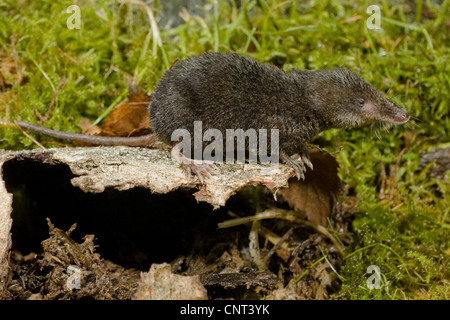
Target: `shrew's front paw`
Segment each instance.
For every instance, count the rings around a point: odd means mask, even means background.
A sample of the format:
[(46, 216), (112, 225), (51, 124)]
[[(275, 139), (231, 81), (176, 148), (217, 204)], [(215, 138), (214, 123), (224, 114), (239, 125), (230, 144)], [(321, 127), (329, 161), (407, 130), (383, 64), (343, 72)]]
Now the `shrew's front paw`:
[(313, 165), (309, 157), (309, 154), (305, 151), (300, 152), (300, 154), (295, 154), (291, 156), (287, 155), (283, 150), (280, 154), (280, 159), (286, 164), (292, 167), (293, 168), (298, 179), (298, 180), (303, 179), (301, 180), (305, 180), (305, 176), (306, 168), (307, 167), (313, 170)]

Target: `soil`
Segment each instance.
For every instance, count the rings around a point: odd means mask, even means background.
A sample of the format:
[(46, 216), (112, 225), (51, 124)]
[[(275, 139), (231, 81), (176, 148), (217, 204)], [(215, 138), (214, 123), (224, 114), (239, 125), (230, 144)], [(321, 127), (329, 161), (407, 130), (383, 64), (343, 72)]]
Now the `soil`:
[[(186, 201), (186, 196), (181, 192), (176, 195), (177, 201), (184, 199), (184, 211), (191, 211), (189, 219), (173, 213), (174, 209), (173, 200), (164, 203), (167, 208), (152, 216), (152, 221), (157, 227), (147, 231), (154, 234), (147, 238), (130, 236), (141, 230), (137, 225), (143, 222), (138, 218), (134, 229), (131, 221), (127, 221), (129, 232), (115, 234), (115, 238), (131, 237), (122, 247), (115, 242), (110, 242), (117, 252), (113, 255), (107, 242), (112, 239), (97, 226), (98, 235), (88, 234), (80, 235), (76, 223), (64, 231), (40, 214), (35, 218), (46, 221), (48, 236), (40, 244), (41, 251), (24, 252), (28, 246), (14, 246), (9, 256), (10, 269), (7, 287), (0, 290), (0, 297), (5, 300), (42, 299), (61, 299), (68, 300), (91, 299), (108, 299), (127, 300), (135, 298), (142, 272), (147, 272), (153, 263), (169, 262), (173, 273), (186, 276), (198, 276), (201, 283), (207, 290), (208, 299), (328, 299), (339, 289), (340, 281), (325, 259), (311, 269), (311, 265), (326, 254), (331, 265), (337, 270), (341, 268), (343, 260), (333, 244), (327, 237), (308, 226), (281, 220), (265, 220), (261, 226), (280, 236), (281, 241), (275, 247), (267, 242), (267, 238), (260, 236), (259, 243), (262, 257), (266, 264), (266, 270), (258, 270), (249, 251), (249, 240), (250, 224), (224, 229), (216, 229), (217, 222), (229, 219), (228, 211), (242, 214), (249, 209), (246, 200), (248, 189), (231, 198), (224, 209), (215, 211), (191, 201)], [(353, 206), (338, 205), (330, 219), (345, 245), (352, 243), (350, 229)], [(76, 268), (83, 271), (79, 286), (70, 286), (70, 278)], [(86, 226), (86, 217), (81, 216), (77, 224)], [(271, 205), (269, 196), (265, 201), (265, 205)], [(56, 219), (62, 225), (66, 225), (67, 221)], [(307, 271), (300, 281), (295, 280)], [(26, 231), (16, 229), (13, 234)], [(161, 229), (161, 223), (168, 225)], [(191, 210), (199, 211), (195, 215)], [(168, 215), (170, 221), (164, 220)]]

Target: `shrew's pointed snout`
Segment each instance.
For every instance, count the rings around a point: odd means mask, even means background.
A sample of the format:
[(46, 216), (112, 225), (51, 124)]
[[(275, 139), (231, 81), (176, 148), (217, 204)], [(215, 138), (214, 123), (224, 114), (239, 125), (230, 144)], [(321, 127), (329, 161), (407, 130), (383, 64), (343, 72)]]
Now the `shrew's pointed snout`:
[(409, 120), (409, 116), (406, 111), (394, 105), (395, 111), (393, 115), (392, 116), (392, 122), (393, 122), (397, 124), (402, 124), (408, 121)]

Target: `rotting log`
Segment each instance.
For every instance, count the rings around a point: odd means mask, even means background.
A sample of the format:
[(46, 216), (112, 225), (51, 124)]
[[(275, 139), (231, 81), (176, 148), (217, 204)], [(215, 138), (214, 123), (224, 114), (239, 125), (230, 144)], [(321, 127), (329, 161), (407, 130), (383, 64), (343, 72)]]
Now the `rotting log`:
[(39, 149), (20, 151), (10, 151), (0, 150), (0, 289), (6, 284), (9, 269), (8, 262), (8, 253), (11, 247), (11, 228), (12, 196), (6, 189), (2, 173), (2, 168), (4, 163), (11, 160), (26, 161), (34, 161), (54, 165), (67, 165), (70, 169), (74, 176), (71, 180), (72, 185), (79, 188), (85, 192), (96, 193), (101, 193), (107, 188), (114, 188), (118, 190), (126, 190), (137, 187), (146, 188), (153, 193), (164, 194), (179, 188), (190, 189), (199, 189), (194, 195), (197, 201), (210, 203), (215, 208), (225, 205), (227, 199), (244, 186), (253, 185), (264, 185), (275, 194), (279, 189), (287, 187), (289, 177), (293, 175), (293, 170), (285, 165), (229, 164), (215, 164), (216, 175), (210, 178), (202, 185), (197, 177), (187, 178), (186, 173), (171, 160), (168, 150), (157, 149), (126, 147), (80, 147), (72, 148)]

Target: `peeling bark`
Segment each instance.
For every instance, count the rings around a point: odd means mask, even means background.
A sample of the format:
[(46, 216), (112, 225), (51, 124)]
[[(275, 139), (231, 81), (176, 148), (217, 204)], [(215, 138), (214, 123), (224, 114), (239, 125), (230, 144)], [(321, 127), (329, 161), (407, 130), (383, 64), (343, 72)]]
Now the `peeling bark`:
[(2, 166), (5, 160), (7, 160), (11, 155), (10, 153), (0, 150), (0, 291), (5, 287), (7, 280), (9, 267), (8, 258), (8, 252), (11, 247), (11, 233), (10, 231), (12, 223), (11, 215), (12, 207), (12, 195), (7, 192), (2, 176)]
[(8, 151), (0, 150), (0, 278), (1, 284), (5, 283), (8, 272), (7, 254), (11, 247), (11, 236), (10, 231), (12, 223), (11, 215), (12, 207), (12, 195), (7, 192), (1, 173), (2, 164), (10, 159), (23, 160), (30, 160), (54, 165), (59, 164), (66, 164), (75, 176), (71, 181), (72, 185), (78, 187), (85, 192), (96, 193), (101, 193), (107, 188), (114, 188), (118, 190), (126, 190), (137, 187), (147, 188), (152, 193), (164, 194), (179, 188), (189, 189), (200, 188), (194, 195), (196, 200), (209, 203), (216, 208), (225, 205), (227, 199), (244, 186), (251, 185), (264, 185), (275, 194), (278, 189), (287, 187), (289, 177), (293, 174), (293, 170), (285, 165), (243, 165), (215, 164), (216, 175), (209, 179), (202, 185), (196, 176), (187, 179), (186, 173), (173, 162), (167, 150), (129, 147), (80, 147), (78, 148), (61, 148), (45, 150)]

